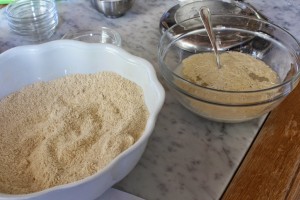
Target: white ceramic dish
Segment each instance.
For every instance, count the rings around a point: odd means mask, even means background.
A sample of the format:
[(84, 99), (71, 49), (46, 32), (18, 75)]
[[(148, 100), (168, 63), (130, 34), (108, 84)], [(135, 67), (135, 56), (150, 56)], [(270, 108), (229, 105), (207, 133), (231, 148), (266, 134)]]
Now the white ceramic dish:
[(14, 48), (0, 54), (0, 99), (12, 92), (16, 91), (25, 86), (41, 80), (47, 81), (70, 74), (79, 73), (93, 73), (101, 71), (113, 71), (134, 82), (141, 86), (144, 92), (146, 104), (150, 114), (144, 133), (136, 143), (117, 157), (107, 166), (101, 171), (91, 176), (76, 182), (51, 188), (43, 191), (24, 195), (14, 195), (0, 194), (0, 200), (91, 200), (95, 199), (103, 193), (114, 184), (122, 179), (132, 170), (139, 160), (147, 144), (149, 138), (154, 128), (157, 116), (163, 104), (165, 95), (163, 88), (157, 79), (155, 71), (152, 65), (144, 59), (131, 55), (122, 49), (114, 45), (108, 44), (90, 44), (77, 41), (65, 40), (60, 40), (37, 45), (22, 46)]

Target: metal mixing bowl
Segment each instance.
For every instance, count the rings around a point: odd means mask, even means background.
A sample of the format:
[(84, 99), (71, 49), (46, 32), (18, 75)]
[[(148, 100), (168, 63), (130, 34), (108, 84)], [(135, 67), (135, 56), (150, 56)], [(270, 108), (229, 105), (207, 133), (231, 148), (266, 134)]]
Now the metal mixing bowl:
[(120, 17), (126, 13), (132, 6), (135, 0), (92, 0), (92, 4), (95, 6), (98, 11), (102, 13), (107, 17), (112, 18), (116, 18)]

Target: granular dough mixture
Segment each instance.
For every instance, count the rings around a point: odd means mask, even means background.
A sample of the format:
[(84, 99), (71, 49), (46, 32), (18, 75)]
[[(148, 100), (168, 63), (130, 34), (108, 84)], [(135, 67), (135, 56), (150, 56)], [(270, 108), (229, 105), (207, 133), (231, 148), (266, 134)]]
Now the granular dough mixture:
[(254, 58), (246, 54), (232, 51), (233, 52), (225, 52), (220, 55), (221, 66), (220, 70), (216, 65), (215, 55), (212, 53), (202, 53), (193, 55), (183, 60), (182, 74), (187, 78), (193, 82), (206, 87), (222, 90), (233, 91), (244, 91), (264, 89), (269, 88), (277, 84), (278, 84), (278, 74), (274, 71), (267, 65), (264, 62)]
[(100, 170), (119, 154), (137, 141), (145, 127), (148, 116), (148, 111), (145, 105), (142, 89), (134, 83), (112, 72), (104, 72), (90, 75), (72, 75), (52, 81), (36, 83), (8, 96), (0, 101), (0, 193), (21, 194), (34, 192), (58, 185), (76, 181), (91, 175)]
[(254, 106), (220, 106), (213, 103), (207, 103), (204, 101), (211, 102), (217, 102), (225, 105), (244, 104), (267, 101), (274, 98), (280, 92), (276, 89), (263, 91), (264, 92), (247, 92), (243, 93), (227, 92), (216, 92), (205, 88), (210, 88), (227, 91), (252, 91), (270, 88), (279, 84), (280, 80), (276, 72), (262, 61), (243, 53), (230, 51), (228, 52), (223, 52), (220, 56), (221, 66), (220, 70), (216, 64), (215, 55), (212, 53), (201, 53), (190, 56), (183, 60), (181, 65), (177, 70), (178, 73), (191, 82), (204, 87), (194, 87), (190, 83), (182, 82), (175, 83), (182, 89), (192, 95), (205, 100), (203, 101), (191, 98), (182, 98), (188, 108), (194, 112), (210, 119), (225, 122), (237, 122), (247, 120), (258, 117), (276, 105), (274, 102), (267, 103)]

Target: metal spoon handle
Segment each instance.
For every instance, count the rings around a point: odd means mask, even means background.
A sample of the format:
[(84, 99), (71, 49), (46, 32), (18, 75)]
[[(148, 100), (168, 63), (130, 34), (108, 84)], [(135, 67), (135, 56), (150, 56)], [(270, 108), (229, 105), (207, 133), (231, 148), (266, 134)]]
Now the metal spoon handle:
[(213, 32), (212, 26), (211, 23), (211, 15), (210, 11), (208, 7), (201, 7), (200, 10), (200, 17), (203, 23), (209, 37), (209, 39), (213, 48), (215, 55), (218, 69), (219, 68), (221, 67), (220, 62), (220, 60), (217, 46), (215, 36)]

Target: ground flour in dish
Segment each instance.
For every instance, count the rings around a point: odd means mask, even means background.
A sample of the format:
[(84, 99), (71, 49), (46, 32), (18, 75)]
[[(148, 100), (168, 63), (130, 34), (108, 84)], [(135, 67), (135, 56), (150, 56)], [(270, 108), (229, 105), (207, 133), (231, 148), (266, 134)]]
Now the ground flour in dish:
[(225, 52), (220, 55), (221, 66), (220, 70), (216, 65), (215, 55), (212, 53), (206, 53), (196, 54), (189, 57), (183, 60), (182, 74), (187, 78), (196, 84), (211, 88), (222, 90), (231, 91), (244, 91), (264, 89), (269, 88), (278, 84), (278, 74), (274, 71), (267, 65), (264, 62), (246, 54), (232, 51), (233, 52)]
[(114, 73), (108, 72), (103, 72), (98, 74), (86, 75), (72, 75), (45, 83), (36, 83), (6, 97), (0, 101), (0, 193), (23, 194), (42, 190), (50, 187), (75, 181), (91, 175), (100, 170), (119, 154), (130, 146), (139, 138), (145, 127), (148, 116), (148, 112), (144, 102), (142, 89), (134, 83)]
[[(183, 81), (176, 83), (180, 88), (192, 95), (204, 101), (192, 98), (182, 98), (186, 107), (200, 115), (210, 119), (225, 122), (240, 122), (258, 117), (270, 110), (277, 105), (276, 103), (271, 101), (268, 103), (261, 104), (254, 106), (225, 106), (227, 105), (256, 103), (265, 101), (266, 102), (278, 95), (278, 89), (269, 90), (258, 92), (247, 92), (243, 93), (229, 92), (217, 92), (206, 88), (211, 88), (219, 90), (230, 91), (252, 91), (270, 88), (279, 84), (279, 78), (276, 72), (262, 61), (255, 58), (250, 55), (238, 52), (232, 52), (228, 51), (220, 54), (221, 68), (219, 69), (216, 64), (215, 55), (212, 53), (203, 53), (190, 56), (183, 60), (182, 64), (178, 70), (178, 73), (186, 79), (195, 84), (203, 86), (204, 87), (196, 87), (189, 83)], [(206, 101), (211, 102), (215, 102), (224, 104), (220, 106), (213, 103), (206, 103)]]

